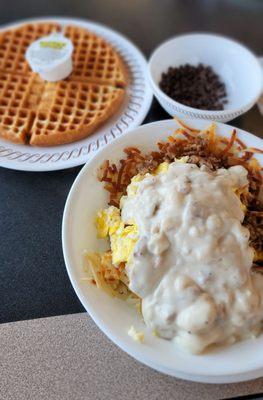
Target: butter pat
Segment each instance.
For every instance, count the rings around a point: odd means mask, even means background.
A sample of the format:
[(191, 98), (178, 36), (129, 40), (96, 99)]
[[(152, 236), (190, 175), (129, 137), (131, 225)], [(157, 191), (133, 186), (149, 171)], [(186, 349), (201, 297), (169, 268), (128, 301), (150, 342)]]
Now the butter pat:
[(33, 71), (39, 74), (42, 79), (48, 81), (53, 82), (65, 79), (72, 71), (72, 57), (73, 47), (72, 42), (61, 33), (59, 32), (54, 32), (49, 35), (41, 38), (31, 43), (26, 52), (26, 58)]

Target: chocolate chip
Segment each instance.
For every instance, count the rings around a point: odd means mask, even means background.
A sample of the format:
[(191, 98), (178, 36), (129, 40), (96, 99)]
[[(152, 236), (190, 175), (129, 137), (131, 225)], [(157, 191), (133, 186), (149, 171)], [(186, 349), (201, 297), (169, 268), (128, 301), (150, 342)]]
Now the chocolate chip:
[(176, 101), (187, 106), (205, 110), (223, 110), (224, 106), (227, 102), (226, 96), (227, 96), (225, 85), (220, 79), (210, 66), (205, 66), (201, 64), (194, 66), (187, 64), (177, 67), (169, 67), (167, 72), (162, 73), (161, 80), (159, 84), (160, 88), (170, 97)]

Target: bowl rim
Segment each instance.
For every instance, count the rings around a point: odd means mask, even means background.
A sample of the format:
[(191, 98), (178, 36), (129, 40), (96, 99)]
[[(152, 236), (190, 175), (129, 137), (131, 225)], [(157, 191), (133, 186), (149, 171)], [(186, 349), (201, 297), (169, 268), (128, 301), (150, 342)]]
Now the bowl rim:
[[(166, 125), (174, 120), (171, 119), (166, 119), (168, 120), (156, 121), (148, 124), (142, 125), (130, 131), (126, 134), (99, 151), (92, 159), (88, 160), (76, 177), (72, 185), (66, 200), (65, 207), (63, 212), (62, 227), (62, 245), (65, 264), (70, 281), (80, 301), (85, 309), (103, 333), (107, 336), (119, 347), (125, 352), (142, 363), (158, 371), (172, 376), (197, 382), (212, 383), (229, 383), (243, 381), (256, 378), (262, 376), (263, 370), (263, 365), (257, 365), (253, 368), (247, 369), (242, 367), (239, 371), (229, 375), (224, 375), (220, 373), (216, 374), (209, 371), (205, 374), (198, 375), (198, 374), (187, 373), (179, 369), (167, 367), (161, 364), (159, 365), (152, 361), (150, 357), (138, 351), (132, 350), (130, 345), (122, 339), (116, 337), (109, 326), (103, 322), (97, 314), (95, 309), (84, 294), (76, 278), (76, 268), (71, 264), (72, 258), (70, 255), (70, 247), (68, 246), (70, 234), (68, 228), (72, 217), (71, 208), (75, 204), (74, 200), (78, 195), (78, 189), (82, 184), (83, 178), (89, 169), (89, 167), (99, 159), (104, 152), (108, 151), (107, 147), (115, 146), (124, 141), (126, 136), (131, 137), (134, 131), (142, 130), (147, 126), (151, 126), (157, 124), (161, 124)], [(247, 137), (254, 137), (260, 141), (263, 141), (262, 139), (241, 129), (237, 129), (249, 135)], [(186, 123), (191, 122), (191, 120), (186, 118)], [(219, 125), (227, 125), (222, 123), (216, 123)], [(192, 120), (192, 124), (196, 122)], [(230, 125), (228, 127), (235, 128)]]
[[(198, 114), (201, 116), (206, 116), (206, 118), (222, 118), (227, 117), (232, 114), (238, 115), (246, 111), (252, 107), (256, 102), (262, 93), (263, 91), (263, 70), (259, 59), (253, 51), (238, 40), (230, 38), (226, 36), (214, 33), (206, 32), (189, 32), (189, 33), (177, 35), (169, 38), (160, 44), (151, 54), (148, 63), (147, 73), (149, 82), (152, 89), (157, 98), (159, 97), (169, 105), (179, 109), (183, 113), (193, 113)], [(203, 110), (185, 105), (176, 101), (163, 92), (158, 85), (153, 77), (152, 72), (152, 67), (154, 63), (154, 59), (162, 48), (180, 39), (185, 38), (190, 38), (193, 37), (209, 37), (215, 39), (222, 39), (228, 42), (238, 46), (249, 53), (250, 55), (255, 61), (258, 67), (261, 72), (261, 83), (258, 88), (257, 92), (253, 99), (249, 101), (244, 103), (241, 107), (231, 108), (220, 110)]]

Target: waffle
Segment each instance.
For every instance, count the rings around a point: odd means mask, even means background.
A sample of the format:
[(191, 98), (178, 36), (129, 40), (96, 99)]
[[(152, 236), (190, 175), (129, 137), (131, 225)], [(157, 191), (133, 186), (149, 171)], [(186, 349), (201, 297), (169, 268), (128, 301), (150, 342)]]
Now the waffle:
[(30, 142), (33, 145), (43, 146), (67, 143), (82, 139), (94, 131), (94, 129), (109, 117), (120, 105), (123, 100), (124, 94), (124, 90), (110, 86), (79, 82), (61, 82), (55, 83), (49, 83), (46, 88), (38, 109), (31, 131), (32, 136)]
[(16, 108), (27, 108), (35, 110), (39, 103), (45, 86), (45, 84), (35, 73), (30, 73), (26, 75), (18, 75), (7, 73), (0, 73), (0, 107), (5, 107), (7, 108), (11, 107)]
[(0, 35), (0, 71), (7, 72), (24, 75), (31, 72), (31, 69), (27, 62), (25, 58), (25, 53), (29, 45), (34, 41), (40, 38), (49, 34), (54, 30), (58, 30), (60, 25), (48, 23), (45, 24), (41, 23), (35, 24), (27, 24), (15, 29), (11, 29), (3, 32)]
[(125, 69), (121, 59), (116, 52), (105, 40), (86, 30), (81, 28), (77, 28), (73, 26), (70, 26), (65, 29), (65, 34), (72, 42), (74, 46), (73, 59), (73, 71), (68, 80), (79, 81), (84, 81), (94, 83), (110, 85), (120, 87), (122, 88), (126, 86), (127, 81)]
[(91, 134), (98, 126), (112, 115), (119, 107), (124, 98), (124, 88), (127, 83), (126, 72), (121, 59), (113, 48), (103, 39), (84, 29), (73, 26), (66, 27), (64, 33), (74, 43), (73, 62), (73, 72), (67, 79), (56, 83), (43, 82), (36, 74), (32, 72), (25, 58), (25, 53), (30, 43), (60, 28), (57, 24), (49, 23), (26, 24), (26, 25), (0, 33), (0, 135), (9, 140), (19, 143), (24, 143), (28, 142), (33, 145), (46, 146), (67, 143), (81, 139)]
[(32, 125), (34, 119), (34, 115), (31, 111), (27, 110), (19, 109), (15, 108), (11, 108), (7, 111), (1, 107), (0, 110), (0, 134), (2, 137), (15, 143), (26, 143), (27, 139), (27, 134), (29, 130)]
[(23, 76), (7, 73), (0, 73), (0, 135), (5, 138), (17, 143), (25, 143), (27, 134), (33, 122), (35, 113), (34, 112), (40, 100), (43, 91), (44, 85), (35, 74), (31, 73)]

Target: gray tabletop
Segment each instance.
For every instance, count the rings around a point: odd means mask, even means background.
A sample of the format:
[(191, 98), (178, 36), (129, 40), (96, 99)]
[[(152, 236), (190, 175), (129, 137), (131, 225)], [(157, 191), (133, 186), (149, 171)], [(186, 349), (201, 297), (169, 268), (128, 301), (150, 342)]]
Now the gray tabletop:
[[(106, 380), (102, 389), (100, 376), (94, 377), (95, 371), (99, 375), (98, 362), (106, 374), (101, 353), (96, 355), (96, 349), (119, 354), (112, 359), (112, 372), (115, 365), (121, 372), (123, 364), (127, 363), (127, 372), (134, 368), (141, 376), (140, 385), (135, 385), (131, 393), (143, 396), (148, 399), (163, 398), (194, 398), (197, 387), (180, 381), (177, 385), (171, 378), (160, 375), (140, 366), (128, 357), (121, 354), (122, 361), (117, 361), (121, 352), (112, 345), (97, 331), (92, 334), (92, 324), (89, 320), (86, 327), (82, 316), (79, 334), (75, 327), (69, 328), (73, 345), (81, 346), (80, 340), (89, 340), (89, 335), (93, 335), (94, 347), (84, 349), (86, 362), (81, 369), (79, 364), (72, 364), (72, 368), (80, 368), (78, 378), (75, 369), (69, 379), (65, 382), (59, 378), (56, 364), (50, 364), (47, 358), (31, 358), (26, 370), (28, 354), (36, 355), (37, 343), (30, 333), (29, 322), (11, 322), (31, 319), (83, 312), (83, 308), (72, 289), (66, 274), (62, 255), (60, 234), (63, 209), (67, 194), (80, 168), (48, 173), (33, 173), (13, 171), (0, 168), (0, 320), (3, 324), (0, 328), (0, 343), (5, 351), (5, 357), (0, 359), (5, 369), (4, 380), (0, 380), (1, 398), (20, 399), (19, 395), (15, 396), (15, 386), (11, 387), (14, 378), (19, 383), (18, 388), (29, 384), (25, 377), (25, 372), (31, 374), (34, 370), (39, 371), (34, 390), (41, 387), (41, 396), (35, 392), (34, 398), (46, 398), (44, 386), (39, 385), (40, 381), (50, 380), (56, 389), (60, 384), (65, 386), (65, 397), (52, 397), (57, 398), (111, 398), (104, 395), (106, 384), (110, 388), (110, 380)], [(174, 35), (191, 31), (208, 31), (224, 34), (239, 40), (251, 48), (258, 55), (263, 55), (263, 2), (259, 0), (135, 0), (131, 1), (119, 0), (48, 0), (44, 1), (28, 0), (1, 0), (0, 5), (0, 24), (34, 16), (61, 15), (85, 18), (106, 24), (128, 36), (143, 52), (148, 57), (155, 47), (164, 40)], [(219, 388), (201, 392), (200, 398), (214, 399), (263, 392), (262, 382), (257, 381), (254, 385), (245, 384), (220, 392)], [(255, 107), (247, 113), (231, 123), (263, 137), (263, 118)], [(53, 319), (47, 318), (38, 322), (32, 321), (37, 338), (53, 332)], [(145, 122), (168, 118), (168, 116), (154, 100)], [(56, 356), (60, 359), (62, 371), (63, 358), (67, 359), (67, 368), (70, 368), (70, 359), (75, 351), (65, 354), (66, 343), (60, 335)], [(113, 391), (108, 392), (118, 398), (122, 398), (115, 386)], [(21, 371), (15, 368), (17, 356), (21, 362)], [(89, 378), (85, 372), (85, 367), (94, 372)], [(10, 348), (2, 340), (3, 336), (10, 341)], [(143, 378), (147, 384), (147, 390), (142, 388)], [(85, 382), (89, 382), (90, 392), (86, 390)], [(72, 380), (76, 379), (77, 388), (73, 388)], [(133, 378), (135, 383), (140, 376), (135, 374)], [(178, 387), (184, 388), (179, 397)], [(166, 397), (160, 395), (161, 391), (168, 393)], [(63, 327), (63, 319), (56, 320)], [(32, 340), (32, 348), (30, 348), (28, 340)], [(44, 375), (50, 367), (50, 375)], [(11, 371), (17, 371), (16, 379)], [(96, 388), (96, 397), (91, 397)], [(149, 383), (153, 379), (154, 389)], [(73, 393), (70, 397), (70, 387)]]
[(161, 374), (139, 363), (115, 346), (95, 325), (91, 318), (85, 314), (79, 314), (11, 323), (0, 326), (0, 366), (1, 370), (0, 391), (0, 400), (124, 400), (213, 400), (228, 399), (238, 396), (255, 394), (263, 391), (263, 379), (234, 384), (216, 385), (188, 382)]

